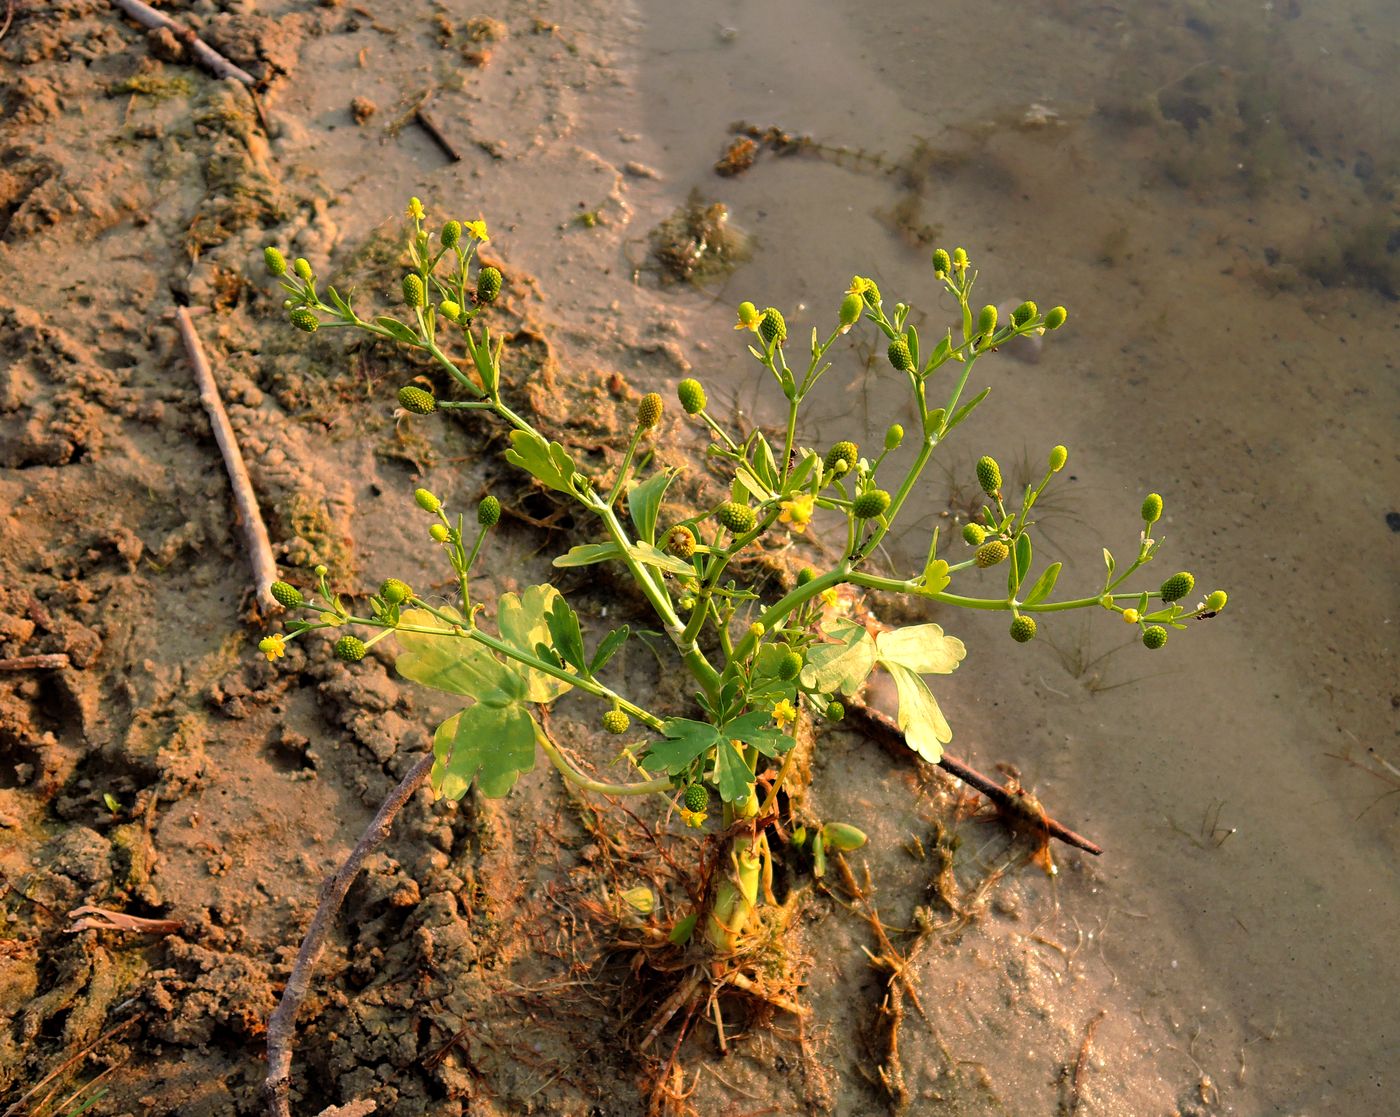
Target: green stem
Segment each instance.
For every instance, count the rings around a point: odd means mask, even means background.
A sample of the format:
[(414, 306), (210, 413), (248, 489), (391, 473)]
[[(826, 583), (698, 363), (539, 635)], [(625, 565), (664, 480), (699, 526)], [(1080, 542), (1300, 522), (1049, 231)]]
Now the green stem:
[(536, 737), (540, 747), (565, 779), (583, 789), (604, 795), (629, 796), (669, 792), (672, 786), (670, 778), (666, 777), (635, 784), (616, 784), (593, 780), (574, 767), (541, 729), (536, 727)]

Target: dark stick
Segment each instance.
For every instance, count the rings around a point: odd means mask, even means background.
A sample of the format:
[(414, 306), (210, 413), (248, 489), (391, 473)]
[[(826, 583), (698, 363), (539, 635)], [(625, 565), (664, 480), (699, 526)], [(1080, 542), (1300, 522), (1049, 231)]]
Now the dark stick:
[(268, 1073), (263, 1089), (271, 1117), (291, 1117), (289, 1097), (290, 1074), (294, 1043), (295, 1020), (329, 933), (347, 894), (364, 861), (387, 837), (394, 819), (431, 771), (435, 757), (430, 753), (420, 759), (386, 798), (349, 856), (323, 886), (319, 905), (302, 943), (279, 1004), (269, 1020), (267, 1031)]
[[(1017, 814), (1024, 813), (1020, 806), (1018, 797), (1004, 787), (945, 752), (937, 765), (986, 796), (1003, 809)], [(896, 723), (882, 713), (861, 705), (851, 704), (847, 709), (856, 726), (887, 748), (902, 756), (913, 755)], [(1101, 847), (1046, 815), (1043, 821), (1050, 835), (1065, 843), (1095, 855), (1102, 855)]]
[(452, 162), (461, 162), (461, 155), (448, 139), (429, 115), (425, 107), (421, 106), (415, 110), (415, 119)]

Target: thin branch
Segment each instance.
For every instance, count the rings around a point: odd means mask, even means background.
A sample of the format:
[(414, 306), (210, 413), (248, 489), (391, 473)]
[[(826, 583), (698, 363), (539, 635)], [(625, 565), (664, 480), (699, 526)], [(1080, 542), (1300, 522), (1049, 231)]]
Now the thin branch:
[(177, 920), (144, 918), (93, 906), (85, 905), (68, 912), (68, 917), (76, 921), (66, 929), (66, 933), (72, 934), (87, 930), (118, 930), (157, 934), (170, 934), (179, 932), (183, 925)]
[(415, 111), (415, 120), (452, 162), (460, 162), (462, 158), (461, 154), (442, 131), (433, 118), (429, 115), (426, 105), (420, 105)]
[(114, 5), (146, 28), (153, 29), (166, 28), (187, 46), (196, 61), (219, 78), (234, 78), (246, 86), (252, 87), (257, 84), (257, 79), (233, 63), (202, 41), (193, 31), (139, 0), (110, 0)]
[(304, 938), (279, 1004), (269, 1020), (267, 1030), (268, 1073), (263, 1089), (271, 1117), (290, 1117), (289, 1088), (296, 1016), (309, 987), (315, 967), (347, 893), (366, 859), (386, 838), (396, 816), (429, 775), (434, 761), (433, 753), (428, 753), (416, 763), (384, 801), (349, 856), (323, 886), (319, 905)]
[[(999, 807), (1015, 816), (1025, 815), (1022, 798), (961, 761), (945, 752), (937, 765), (989, 798)], [(913, 755), (896, 723), (885, 715), (866, 706), (853, 704), (847, 708), (858, 727), (887, 748), (903, 756)], [(1100, 846), (1046, 815), (1042, 821), (1051, 836), (1063, 842), (1097, 856), (1103, 852)]]
[(18, 671), (36, 669), (67, 669), (70, 665), (70, 660), (67, 654), (61, 653), (51, 653), (0, 659), (0, 671)]
[(268, 588), (278, 577), (268, 535), (244, 461), (219, 393), (218, 386), (186, 307), (177, 307), (175, 313), (186, 349), (194, 369), (201, 401), (208, 415), (228, 473), (254, 576), (254, 584), (260, 601), (267, 606), (276, 606)]

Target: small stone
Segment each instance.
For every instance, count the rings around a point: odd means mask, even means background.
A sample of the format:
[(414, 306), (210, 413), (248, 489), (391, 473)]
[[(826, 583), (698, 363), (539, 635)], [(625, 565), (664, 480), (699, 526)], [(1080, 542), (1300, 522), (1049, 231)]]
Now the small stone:
[(350, 108), (352, 117), (356, 125), (363, 125), (377, 112), (378, 106), (371, 100), (362, 96), (357, 96), (351, 101)]

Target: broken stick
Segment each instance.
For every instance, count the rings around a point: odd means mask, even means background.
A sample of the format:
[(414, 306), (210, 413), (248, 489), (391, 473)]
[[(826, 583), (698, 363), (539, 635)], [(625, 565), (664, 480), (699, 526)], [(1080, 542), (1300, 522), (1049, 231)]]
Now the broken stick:
[(253, 76), (233, 63), (202, 41), (193, 31), (139, 0), (110, 0), (113, 4), (147, 29), (167, 28), (185, 44), (194, 58), (205, 68), (219, 78), (233, 78), (247, 86), (253, 87), (258, 83)]
[(452, 162), (461, 162), (461, 155), (428, 113), (426, 106), (420, 105), (415, 111), (415, 119), (429, 136)]
[(70, 666), (70, 660), (68, 655), (64, 653), (52, 653), (50, 654), (40, 654), (0, 659), (0, 671), (17, 671), (35, 669), (64, 669)]
[(207, 412), (228, 473), (253, 570), (255, 588), (259, 601), (269, 607), (277, 604), (270, 594), (270, 586), (278, 577), (268, 535), (242, 455), (224, 408), (214, 376), (196, 332), (188, 308), (178, 306), (175, 312), (184, 344), (193, 366), (202, 404)]

